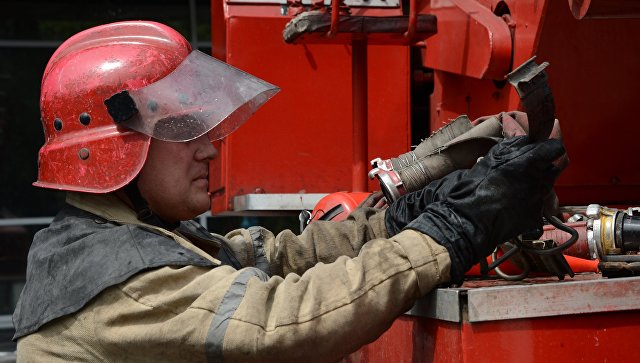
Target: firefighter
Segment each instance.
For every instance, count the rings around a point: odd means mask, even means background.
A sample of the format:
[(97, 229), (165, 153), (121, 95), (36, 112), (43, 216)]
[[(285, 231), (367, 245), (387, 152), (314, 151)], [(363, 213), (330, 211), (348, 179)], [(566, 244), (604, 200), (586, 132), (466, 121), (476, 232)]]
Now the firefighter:
[(133, 21), (103, 25), (83, 31), (64, 42), (49, 61), (42, 80), (41, 112), (46, 141), (39, 154), (39, 174), (36, 186), (67, 191), (66, 205), (49, 227), (36, 234), (28, 258), (27, 281), (14, 314), (19, 361), (335, 361), (381, 335), (416, 300), (438, 285), (462, 282), (464, 272), (494, 249), (495, 244), (541, 224), (542, 197), (550, 190), (559, 171), (551, 164), (564, 150), (557, 140), (531, 145), (524, 136), (500, 143), (470, 170), (457, 171), (419, 191), (402, 198), (387, 209), (358, 208), (344, 222), (314, 222), (299, 236), (287, 230), (276, 235), (261, 227), (235, 230), (225, 236), (213, 235), (189, 220), (210, 209), (208, 163), (218, 155), (210, 140), (220, 138), (233, 131), (278, 90), (274, 86), (191, 49), (189, 43), (173, 29), (155, 22)]

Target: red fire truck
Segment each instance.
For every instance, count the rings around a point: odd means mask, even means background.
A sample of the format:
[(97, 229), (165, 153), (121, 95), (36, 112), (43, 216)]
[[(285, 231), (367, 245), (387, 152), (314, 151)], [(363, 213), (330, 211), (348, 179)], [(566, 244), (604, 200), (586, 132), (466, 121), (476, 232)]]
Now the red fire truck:
[[(282, 91), (238, 131), (218, 144), (222, 157), (212, 165), (213, 213), (311, 209), (325, 194), (342, 191), (367, 192), (381, 189), (378, 181), (367, 179), (371, 159), (395, 157), (457, 117), (465, 114), (471, 119), (504, 111), (523, 109), (518, 93), (504, 77), (533, 56), (550, 64), (545, 70), (555, 102), (555, 115), (561, 122), (564, 141), (571, 161), (555, 187), (562, 210), (583, 215), (582, 221), (562, 221), (578, 231), (576, 237), (591, 247), (583, 261), (600, 260), (600, 270), (622, 263), (627, 275), (635, 275), (638, 258), (637, 240), (620, 245), (624, 220), (630, 227), (637, 216), (631, 206), (640, 205), (640, 170), (633, 157), (640, 126), (635, 120), (633, 84), (640, 79), (640, 2), (629, 0), (230, 0), (212, 0), (213, 54), (217, 57), (281, 87)], [(351, 362), (391, 362), (638, 361), (634, 338), (640, 324), (640, 277), (600, 273), (595, 263), (584, 269), (574, 267), (581, 261), (567, 257), (576, 273), (574, 277), (534, 275), (515, 281), (471, 278), (460, 287), (437, 289), (397, 320), (381, 338), (347, 358)], [(570, 238), (549, 225), (557, 246)]]

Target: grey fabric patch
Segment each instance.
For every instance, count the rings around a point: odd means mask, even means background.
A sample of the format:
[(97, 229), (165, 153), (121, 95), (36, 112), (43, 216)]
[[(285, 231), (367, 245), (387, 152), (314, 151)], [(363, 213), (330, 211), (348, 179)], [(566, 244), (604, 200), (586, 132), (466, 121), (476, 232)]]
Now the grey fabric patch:
[(271, 274), (269, 261), (268, 260), (264, 248), (264, 239), (262, 233), (262, 227), (249, 227), (248, 230), (250, 234), (253, 243), (255, 260), (256, 262), (255, 267), (266, 273), (270, 276)]
[(120, 283), (137, 273), (147, 269), (164, 266), (185, 266), (189, 265), (215, 267), (212, 262), (181, 246), (172, 239), (155, 231), (135, 225), (119, 225), (72, 206), (66, 206), (56, 217), (50, 226), (38, 232), (35, 236), (29, 252), (25, 285), (13, 316), (13, 321), (16, 331), (13, 340), (36, 331), (43, 325), (57, 318), (74, 313), (79, 310), (106, 288)]
[(239, 274), (227, 291), (224, 296), (211, 323), (205, 342), (205, 348), (208, 362), (224, 362), (223, 351), (223, 344), (229, 322), (243, 299), (249, 279), (253, 277), (258, 277), (263, 281), (267, 281), (269, 277), (262, 271), (256, 268), (244, 268)]

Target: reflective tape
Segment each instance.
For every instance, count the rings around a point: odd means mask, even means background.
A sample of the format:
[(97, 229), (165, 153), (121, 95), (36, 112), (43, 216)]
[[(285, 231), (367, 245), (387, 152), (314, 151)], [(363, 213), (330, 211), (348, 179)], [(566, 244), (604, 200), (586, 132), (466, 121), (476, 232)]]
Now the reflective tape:
[(229, 322), (243, 299), (249, 279), (253, 277), (257, 277), (263, 281), (267, 281), (268, 277), (264, 272), (256, 268), (244, 268), (238, 275), (225, 294), (212, 321), (206, 338), (205, 347), (208, 362), (223, 362), (223, 344)]

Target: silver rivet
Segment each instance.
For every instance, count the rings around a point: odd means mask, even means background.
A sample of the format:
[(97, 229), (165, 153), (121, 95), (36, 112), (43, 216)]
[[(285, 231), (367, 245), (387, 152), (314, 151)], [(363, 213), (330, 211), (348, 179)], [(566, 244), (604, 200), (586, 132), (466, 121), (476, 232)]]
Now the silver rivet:
[(90, 154), (89, 149), (85, 148), (81, 148), (78, 153), (79, 158), (83, 160), (85, 160), (89, 158)]

